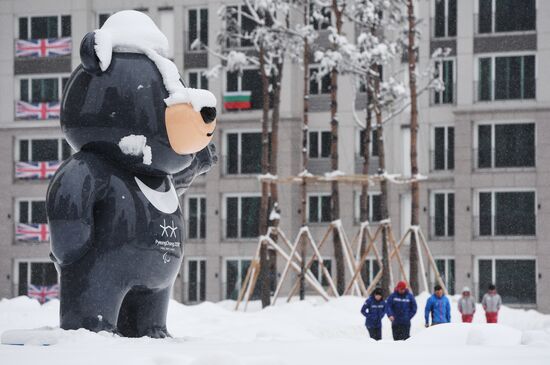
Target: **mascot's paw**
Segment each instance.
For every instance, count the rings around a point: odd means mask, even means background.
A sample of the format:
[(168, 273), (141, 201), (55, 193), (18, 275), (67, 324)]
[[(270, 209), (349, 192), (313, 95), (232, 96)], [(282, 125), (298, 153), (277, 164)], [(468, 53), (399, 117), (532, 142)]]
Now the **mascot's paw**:
[(144, 336), (150, 337), (153, 338), (170, 338), (172, 337), (168, 332), (166, 327), (155, 327), (149, 329), (145, 331)]

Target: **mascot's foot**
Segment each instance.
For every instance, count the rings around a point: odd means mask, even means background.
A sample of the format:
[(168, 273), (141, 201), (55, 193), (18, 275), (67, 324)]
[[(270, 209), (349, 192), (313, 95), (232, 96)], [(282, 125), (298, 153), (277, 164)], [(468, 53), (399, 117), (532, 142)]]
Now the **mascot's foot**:
[(170, 338), (172, 337), (168, 332), (166, 328), (160, 328), (156, 327), (158, 328), (152, 328), (147, 330), (144, 335), (145, 336), (153, 338)]

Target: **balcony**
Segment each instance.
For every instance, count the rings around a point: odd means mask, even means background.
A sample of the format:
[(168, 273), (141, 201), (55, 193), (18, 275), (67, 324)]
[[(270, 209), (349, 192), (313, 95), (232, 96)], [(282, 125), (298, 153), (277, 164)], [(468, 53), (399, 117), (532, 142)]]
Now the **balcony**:
[(509, 84), (504, 86), (502, 82), (497, 82), (493, 80), (479, 81), (474, 82), (474, 102), (479, 103), (495, 101), (520, 100), (536, 100), (536, 79), (528, 79), (526, 80), (514, 80), (514, 85)]
[(15, 223), (15, 240), (18, 242), (48, 242), (50, 239), (49, 228), (48, 224), (44, 223)]
[(518, 171), (527, 171), (534, 170), (535, 166), (535, 146), (522, 146), (522, 152), (508, 150), (504, 153), (500, 154), (494, 149), (487, 148), (483, 149), (473, 149), (472, 158), (472, 166), (474, 171), (492, 170), (497, 169), (504, 172), (509, 171), (517, 172)]
[(520, 212), (505, 212), (505, 213), (493, 215), (481, 215), (472, 217), (472, 227), (474, 239), (511, 239), (515, 240), (528, 239), (532, 239), (536, 237), (536, 217), (535, 213), (527, 214)]
[(61, 38), (31, 39), (26, 40), (17, 38), (14, 42), (14, 74), (32, 74), (55, 73), (64, 73), (71, 72), (72, 39), (68, 37)]
[(15, 120), (60, 120), (60, 112), (61, 108), (60, 101), (46, 102), (28, 102), (19, 100), (15, 102)]
[(64, 161), (33, 161), (27, 162), (19, 161), (15, 163), (15, 179), (20, 180), (47, 180), (53, 177), (53, 176), (62, 163)]

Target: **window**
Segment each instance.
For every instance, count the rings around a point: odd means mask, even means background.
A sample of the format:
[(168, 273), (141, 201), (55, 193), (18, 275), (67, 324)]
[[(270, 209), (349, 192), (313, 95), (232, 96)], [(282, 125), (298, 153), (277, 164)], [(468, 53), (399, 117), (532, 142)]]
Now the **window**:
[(478, 193), (478, 236), (532, 236), (536, 235), (535, 191), (483, 191)]
[(536, 275), (536, 261), (533, 259), (514, 259), (516, 258), (504, 259), (493, 258), (478, 260), (478, 275), (479, 291), (478, 300), (481, 301), (483, 294), (487, 292), (489, 284), (495, 284), (500, 295), (505, 304), (536, 304), (536, 294), (537, 290)]
[(434, 147), (432, 165), (434, 170), (454, 170), (454, 127), (444, 126), (442, 127), (434, 127), (434, 139), (433, 145)]
[[(382, 220), (381, 199), (381, 193), (377, 192), (369, 192), (368, 195), (367, 208), (368, 214), (368, 218), (367, 218), (369, 222), (378, 222)], [(361, 221), (361, 205), (360, 207), (362, 195), (360, 192), (359, 194), (356, 194), (356, 212), (355, 214), (357, 221)]]
[(310, 80), (309, 91), (310, 95), (326, 94), (330, 94), (331, 82), (331, 74), (329, 73), (321, 76), (319, 73), (319, 68), (316, 66), (310, 66), (309, 70), (310, 74)]
[(18, 140), (18, 161), (25, 162), (52, 161), (59, 161), (67, 159), (71, 155), (72, 150), (69, 144), (63, 138), (58, 138), (54, 139), (24, 139)]
[(308, 143), (309, 149), (309, 158), (330, 158), (331, 140), (331, 131), (314, 131), (308, 134), (309, 139)]
[[(250, 268), (251, 260), (249, 259), (239, 259), (230, 259), (226, 260), (225, 281), (226, 279), (226, 299), (230, 299), (235, 300), (237, 299), (242, 286), (243, 280), (244, 282), (249, 266)], [(255, 289), (252, 298), (257, 298), (258, 296)]]
[(28, 17), (20, 17), (18, 21), (19, 29), (19, 39), (39, 39), (52, 38), (71, 37), (71, 15), (64, 15), (62, 16), (50, 16)]
[(251, 18), (248, 6), (245, 5), (241, 6), (228, 6), (226, 19), (227, 41), (226, 45), (228, 48), (243, 47), (251, 47), (253, 44), (251, 39), (251, 35), (254, 31), (256, 27), (256, 22)]
[[(188, 44), (189, 50), (193, 50), (191, 47), (196, 40), (200, 41), (201, 47), (198, 49), (204, 49), (204, 46), (208, 46), (208, 8), (202, 8), (200, 9), (189, 9), (188, 14)], [(197, 48), (193, 49), (196, 50)]]
[(32, 224), (47, 224), (46, 208), (46, 204), (45, 200), (31, 200), (27, 199), (25, 200), (18, 200), (17, 205), (17, 223)]
[(225, 238), (256, 238), (259, 234), (260, 196), (227, 196), (225, 199)]
[(444, 60), (440, 61), (435, 61), (435, 77), (441, 79), (444, 87), (443, 91), (434, 90), (434, 96), (433, 103), (437, 105), (440, 104), (452, 104), (454, 101), (455, 80), (454, 73), (454, 60)]
[(361, 272), (361, 276), (363, 280), (363, 281), (367, 287), (371, 284), (376, 276), (380, 270), (380, 266), (378, 262), (375, 258), (367, 258), (362, 268)]
[(69, 78), (67, 77), (60, 76), (56, 77), (47, 77), (41, 78), (31, 77), (19, 78), (19, 100), (32, 103), (47, 102), (59, 102), (63, 91)]
[(479, 0), (478, 19), (478, 25), (477, 30), (479, 34), (498, 32), (531, 31), (536, 29), (536, 0)]
[(203, 71), (188, 71), (188, 87), (198, 89), (208, 89), (208, 78), (204, 75)]
[(188, 302), (206, 301), (206, 260), (202, 259), (198, 260), (188, 260)]
[(438, 191), (432, 193), (431, 210), (431, 215), (432, 237), (454, 237), (454, 192), (436, 192)]
[[(263, 105), (262, 84), (261, 76), (258, 69), (246, 69), (241, 72), (226, 72), (226, 95), (224, 95), (224, 108), (227, 110), (252, 109), (262, 109)], [(237, 101), (240, 103), (235, 106), (228, 103), (233, 103)], [(272, 101), (272, 93), (270, 93), (270, 104)]]
[(97, 17), (98, 24), (98, 28), (101, 28), (106, 21), (112, 14), (110, 13), (98, 13), (98, 19)]
[(188, 201), (187, 211), (188, 225), (188, 239), (206, 239), (206, 197), (190, 197), (186, 200)]
[[(311, 271), (314, 276), (319, 282), (323, 286), (325, 287), (329, 285), (328, 281), (323, 274), (319, 264), (319, 260), (317, 259), (315, 260), (314, 260), (310, 268)], [(327, 269), (328, 273), (332, 276), (332, 260), (330, 259), (323, 259), (323, 266)]]
[(535, 55), (526, 55), (524, 56), (488, 57), (479, 58), (479, 78), (477, 90), (477, 97), (479, 101), (503, 100), (524, 99), (536, 99)]
[[(369, 146), (370, 152), (370, 157), (378, 157), (379, 155), (379, 145), (378, 134), (376, 129), (371, 130), (371, 141)], [(364, 141), (365, 137), (365, 130), (363, 129), (364, 130), (360, 130), (359, 137), (359, 149), (358, 147), (360, 157), (364, 157), (365, 151), (365, 145)]]
[[(38, 262), (34, 261), (19, 261), (17, 265), (18, 272), (16, 277), (18, 281), (18, 295), (27, 295), (32, 298), (38, 299), (42, 303), (43, 303), (51, 299), (59, 297), (58, 276), (57, 272), (53, 263), (49, 261)], [(43, 288), (47, 289), (42, 291)]]
[(486, 124), (478, 125), (477, 132), (477, 168), (501, 168), (524, 167), (535, 167), (535, 123), (512, 123), (510, 124)]
[(332, 18), (331, 8), (327, 6), (323, 7), (316, 6), (312, 3), (310, 3), (310, 20), (311, 24), (315, 30), (323, 30), (327, 29), (331, 24), (331, 16)]
[(437, 38), (444, 37), (455, 37), (457, 29), (457, 0), (435, 0), (435, 16), (434, 23), (433, 36)]
[(331, 196), (326, 194), (318, 194), (314, 195), (308, 195), (308, 222), (312, 223), (325, 222), (331, 222)]
[[(441, 258), (439, 259), (435, 259), (435, 263), (437, 267), (440, 276), (446, 287), (449, 294), (454, 296), (455, 292), (455, 260), (450, 258)], [(433, 280), (436, 284), (435, 276)]]
[(236, 132), (234, 133), (227, 133), (224, 146), (224, 169), (225, 173), (230, 175), (239, 174), (256, 174), (261, 173), (262, 145), (260, 132)]

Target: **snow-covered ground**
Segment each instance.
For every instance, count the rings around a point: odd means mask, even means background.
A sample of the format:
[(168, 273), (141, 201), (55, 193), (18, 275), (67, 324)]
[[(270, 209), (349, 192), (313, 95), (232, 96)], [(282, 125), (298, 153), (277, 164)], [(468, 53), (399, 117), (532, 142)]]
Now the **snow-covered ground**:
[[(426, 364), (492, 364), (496, 365), (511, 364), (550, 365), (550, 316), (531, 311), (503, 308), (497, 325), (484, 324), (483, 312), (479, 307), (473, 324), (461, 324), (456, 307), (456, 299), (452, 300), (453, 324), (423, 329), (423, 307), (428, 294), (418, 296), (419, 312), (413, 321), (412, 338), (405, 342), (392, 342), (389, 322), (385, 317), (383, 332), (384, 340), (377, 342), (370, 340), (363, 325), (363, 318), (359, 312), (363, 299), (356, 297), (344, 297), (327, 302), (314, 298), (303, 302), (281, 303), (276, 306), (260, 311), (257, 303), (251, 303), (248, 313), (232, 311), (235, 302), (205, 303), (194, 306), (185, 306), (173, 301), (169, 309), (168, 326), (175, 338), (160, 340), (146, 338), (136, 339), (119, 338), (105, 333), (97, 334), (83, 330), (73, 331), (51, 330), (48, 336), (56, 342), (53, 346), (20, 346), (0, 345), (0, 365), (46, 364), (110, 364), (133, 365), (143, 364), (160, 365), (237, 365), (254, 364), (271, 365), (310, 364), (321, 365), (393, 363), (400, 362), (407, 365)], [(30, 329), (46, 326), (55, 327), (58, 323), (59, 301), (53, 301), (41, 306), (35, 301), (22, 296), (14, 299), (0, 301), (0, 333), (12, 329)]]

